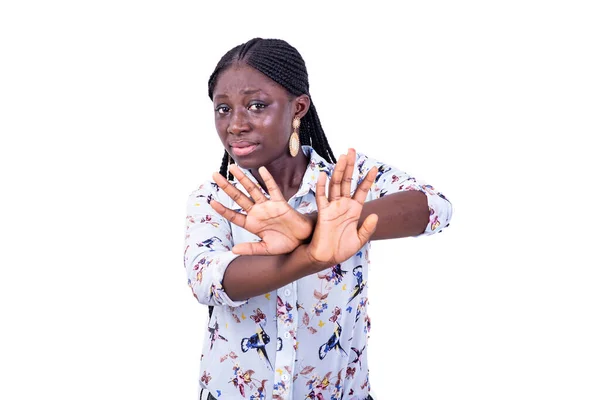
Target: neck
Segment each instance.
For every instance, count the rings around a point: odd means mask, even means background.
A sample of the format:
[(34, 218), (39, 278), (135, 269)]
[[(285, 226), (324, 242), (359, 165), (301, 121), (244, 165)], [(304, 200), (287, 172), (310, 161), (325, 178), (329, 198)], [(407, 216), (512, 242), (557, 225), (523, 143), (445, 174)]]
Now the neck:
[[(274, 179), (285, 199), (288, 200), (297, 192), (301, 184), (308, 165), (308, 158), (301, 149), (297, 156), (293, 157), (288, 153), (265, 166)], [(250, 169), (250, 171), (264, 190), (266, 190), (266, 186), (257, 169)]]

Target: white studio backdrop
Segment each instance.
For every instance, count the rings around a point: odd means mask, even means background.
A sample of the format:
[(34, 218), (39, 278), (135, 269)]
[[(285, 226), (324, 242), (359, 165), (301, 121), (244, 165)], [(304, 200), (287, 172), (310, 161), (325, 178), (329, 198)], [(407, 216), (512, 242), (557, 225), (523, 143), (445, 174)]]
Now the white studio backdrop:
[(332, 147), (338, 155), (351, 147), (406, 171), (442, 190), (455, 205), (451, 227), (435, 237), (378, 242), (373, 244), (370, 285), (370, 378), (376, 399), (600, 399), (600, 303), (597, 247), (597, 147), (590, 141), (599, 134), (600, 79), (598, 12), (590, 2), (472, 1), (396, 4), (381, 2), (279, 2), (5, 1), (0, 6), (0, 235), (0, 399), (195, 399), (200, 355), (207, 315), (188, 290), (182, 260), (186, 196), (220, 167), (222, 148), (214, 129), (212, 106), (207, 95), (207, 79), (221, 56), (230, 48), (257, 36), (284, 38), (304, 55), (311, 82), (311, 93)]

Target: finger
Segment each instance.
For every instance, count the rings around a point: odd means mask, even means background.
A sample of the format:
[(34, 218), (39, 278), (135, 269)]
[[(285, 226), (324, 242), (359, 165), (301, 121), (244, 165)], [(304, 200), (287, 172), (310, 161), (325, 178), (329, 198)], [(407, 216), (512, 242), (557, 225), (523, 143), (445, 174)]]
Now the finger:
[(364, 203), (372, 185), (377, 174), (377, 168), (373, 167), (369, 171), (366, 176), (361, 183), (357, 188), (354, 194), (353, 199), (361, 204), (365, 204)]
[(325, 172), (321, 171), (319, 174), (316, 187), (316, 202), (319, 211), (327, 207), (329, 203), (325, 194), (325, 185), (327, 177)]
[(268, 251), (267, 247), (265, 243), (261, 241), (262, 242), (249, 242), (237, 244), (232, 248), (232, 253), (240, 255), (272, 255)]
[(375, 231), (377, 226), (378, 218), (377, 214), (370, 214), (363, 222), (357, 233), (360, 243), (361, 243), (361, 247), (365, 245), (369, 240)]
[(256, 204), (261, 203), (267, 201), (267, 199), (262, 192), (259, 186), (246, 176), (237, 165), (230, 165), (230, 171), (238, 180), (247, 191), (252, 198)]
[(354, 169), (355, 164), (356, 154), (355, 150), (351, 148), (348, 152), (347, 157), (347, 164), (343, 175), (341, 189), (341, 196), (350, 198), (351, 193), (351, 186)]
[(335, 167), (330, 180), (329, 189), (329, 201), (334, 201), (340, 198), (341, 189), (340, 188), (347, 160), (347, 155), (341, 155)]
[(280, 201), (286, 201), (280, 190), (277, 184), (272, 176), (265, 167), (259, 167), (259, 174), (263, 179), (265, 183), (268, 192), (270, 196), (271, 200)]
[(238, 189), (234, 186), (226, 179), (220, 174), (215, 172), (212, 177), (215, 182), (229, 197), (243, 209), (247, 212), (251, 209), (254, 204), (254, 202)]
[(234, 211), (224, 206), (219, 202), (212, 200), (210, 203), (211, 207), (218, 213), (232, 223), (239, 226), (243, 228), (245, 227), (246, 217), (245, 215)]

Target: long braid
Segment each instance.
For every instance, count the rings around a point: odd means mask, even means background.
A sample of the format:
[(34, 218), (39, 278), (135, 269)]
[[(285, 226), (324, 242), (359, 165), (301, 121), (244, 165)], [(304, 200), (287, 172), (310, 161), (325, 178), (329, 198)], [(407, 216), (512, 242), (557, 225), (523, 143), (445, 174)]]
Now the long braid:
[(228, 152), (226, 150), (223, 158), (219, 173), (224, 177), (229, 180), (233, 180), (233, 175), (229, 172), (228, 171), (228, 166), (233, 163)]
[[(237, 46), (225, 54), (220, 60), (208, 81), (208, 93), (211, 100), (219, 75), (226, 69), (236, 63), (246, 64), (259, 71), (283, 87), (293, 96), (298, 96), (305, 94), (310, 97), (309, 90), (308, 73), (303, 59), (299, 52), (285, 41), (278, 39), (269, 39), (255, 38), (245, 43)], [(309, 145), (321, 156), (330, 163), (336, 163), (335, 157), (320, 122), (317, 112), (311, 97), (311, 103), (308, 111), (302, 119), (299, 133), (301, 145)], [(221, 165), (220, 174), (231, 180), (232, 175), (226, 173), (230, 158), (226, 150)]]

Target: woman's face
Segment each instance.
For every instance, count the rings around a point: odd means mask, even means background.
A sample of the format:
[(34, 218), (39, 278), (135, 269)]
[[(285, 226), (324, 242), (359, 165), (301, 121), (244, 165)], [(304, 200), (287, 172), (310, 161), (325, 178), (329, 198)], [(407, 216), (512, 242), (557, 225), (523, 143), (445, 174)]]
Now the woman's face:
[(217, 131), (226, 150), (240, 167), (248, 169), (253, 169), (270, 164), (275, 160), (288, 155), (288, 142), (292, 129), (292, 122), (294, 115), (294, 103), (286, 90), (258, 71), (246, 65), (233, 65), (221, 73), (217, 81), (213, 94), (213, 101), (215, 112), (215, 123)]

